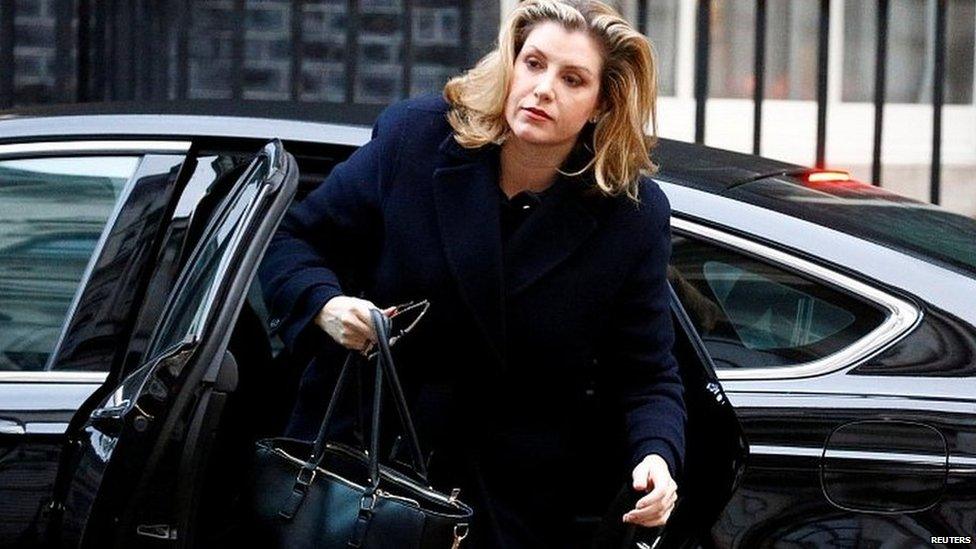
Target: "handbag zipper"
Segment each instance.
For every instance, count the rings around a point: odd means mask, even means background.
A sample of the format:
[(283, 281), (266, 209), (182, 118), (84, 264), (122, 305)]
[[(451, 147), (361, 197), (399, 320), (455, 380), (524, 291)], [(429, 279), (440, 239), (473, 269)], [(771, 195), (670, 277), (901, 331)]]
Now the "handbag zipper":
[[(316, 472), (337, 480), (353, 488), (360, 490), (365, 490), (365, 486), (359, 485), (343, 477), (337, 475), (320, 467), (316, 467)], [(300, 466), (304, 466), (305, 462), (297, 458), (278, 448), (272, 448), (275, 453), (296, 465)]]
[[(433, 490), (417, 483), (408, 477), (387, 469), (387, 474), (397, 478), (407, 484), (412, 488), (438, 501), (460, 509), (462, 505), (457, 500), (453, 500)], [(352, 451), (345, 447), (331, 444), (327, 444), (327, 447), (344, 453), (352, 457), (358, 457), (356, 452)]]
[(387, 498), (389, 499), (398, 500), (411, 505), (415, 507), (420, 508), (420, 504), (417, 500), (410, 498), (393, 494), (378, 488), (376, 492), (378, 496)]

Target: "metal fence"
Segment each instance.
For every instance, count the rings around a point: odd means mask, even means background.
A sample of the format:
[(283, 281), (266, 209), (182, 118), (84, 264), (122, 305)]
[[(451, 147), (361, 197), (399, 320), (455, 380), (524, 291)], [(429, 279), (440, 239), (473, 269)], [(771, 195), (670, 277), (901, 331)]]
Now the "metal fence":
[[(936, 0), (933, 95), (933, 136), (930, 181), (930, 203), (940, 203), (941, 173), (941, 143), (942, 111), (945, 89), (947, 0)], [(881, 166), (882, 135), (888, 54), (888, 24), (890, 16), (889, 0), (874, 0), (877, 4), (877, 24), (875, 62), (874, 104), (875, 108), (872, 166), (872, 183), (879, 187), (882, 181)], [(699, 0), (697, 10), (695, 90), (696, 107), (695, 128), (695, 141), (703, 144), (707, 117), (706, 107), (708, 92), (711, 11), (713, 0)], [(817, 98), (818, 110), (816, 134), (816, 167), (824, 168), (826, 146), (828, 67), (828, 46), (831, 29), (830, 16), (831, 0), (819, 0), (819, 22), (817, 68)], [(754, 79), (753, 154), (760, 154), (760, 148), (764, 94), (767, 20), (767, 0), (755, 0), (756, 22), (754, 33)]]
[[(0, 1), (0, 108), (20, 103), (134, 100), (155, 101), (194, 98), (257, 99), (378, 105), (363, 112), (376, 113), (384, 103), (438, 87), (448, 76), (470, 65), (493, 41), (499, 18), (499, 1), (371, 0), (320, 2), (309, 0), (278, 0), (256, 15), (244, 0), (5, 0)], [(14, 32), (18, 9), (38, 4), (53, 21), (54, 65), (37, 69), (53, 71), (54, 86), (33, 91), (30, 85), (15, 87), (16, 74), (32, 68), (15, 66), (14, 49), (26, 34)], [(933, 135), (930, 181), (930, 202), (940, 202), (942, 109), (945, 92), (947, 0), (936, 0), (933, 94)], [(882, 184), (881, 150), (888, 54), (889, 0), (863, 0), (877, 2), (874, 100), (875, 124), (872, 165), (872, 183)], [(704, 143), (709, 91), (709, 63), (713, 0), (697, 0), (694, 93), (696, 102), (695, 142)], [(819, 18), (817, 80), (816, 166), (824, 167), (827, 130), (828, 43), (831, 31), (830, 0), (819, 0)], [(755, 0), (756, 21), (754, 29), (753, 153), (760, 153), (766, 66), (767, 0)], [(333, 30), (328, 36), (309, 36), (308, 17)], [(363, 30), (395, 37), (386, 42), (362, 42)], [(639, 27), (645, 33), (646, 11), (650, 0), (637, 1)], [(255, 67), (251, 61), (270, 51), (266, 65)], [(255, 27), (262, 40), (246, 40), (244, 29), (251, 33)], [(368, 73), (377, 64), (387, 67), (383, 73)], [(424, 20), (415, 20), (419, 8)]]

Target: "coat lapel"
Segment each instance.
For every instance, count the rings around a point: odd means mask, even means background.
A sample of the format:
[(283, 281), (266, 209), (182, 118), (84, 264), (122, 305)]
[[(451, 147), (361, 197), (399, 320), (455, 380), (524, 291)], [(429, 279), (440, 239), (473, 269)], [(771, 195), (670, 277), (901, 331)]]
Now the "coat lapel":
[(497, 189), (498, 146), (488, 146), (477, 149), (465, 149), (456, 143), (451, 133), (441, 144), (439, 151), (444, 157), (433, 175), (433, 197), (447, 261), (463, 297), (503, 367), (505, 362), (501, 251)]
[(570, 256), (596, 228), (596, 218), (583, 198), (586, 180), (560, 177), (549, 195), (512, 236), (503, 256), (500, 239), (498, 186), (499, 146), (491, 145), (475, 149), (465, 149), (455, 142), (452, 133), (439, 146), (440, 159), (433, 175), (433, 196), (446, 257), (463, 297), (504, 367), (506, 358), (505, 343), (504, 299), (522, 292)]
[(509, 296), (516, 296), (570, 256), (596, 227), (596, 219), (586, 207), (580, 195), (581, 187), (579, 182), (560, 176), (552, 190), (536, 211), (531, 214), (515, 232), (505, 250), (503, 260), (506, 291)]

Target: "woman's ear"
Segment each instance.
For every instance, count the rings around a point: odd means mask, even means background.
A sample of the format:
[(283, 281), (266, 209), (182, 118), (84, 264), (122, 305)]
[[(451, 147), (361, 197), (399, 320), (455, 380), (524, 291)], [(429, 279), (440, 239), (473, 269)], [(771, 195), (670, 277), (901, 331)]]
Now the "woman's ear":
[(588, 121), (591, 123), (597, 123), (601, 116), (602, 118), (603, 113), (601, 109), (597, 109), (592, 112), (590, 118), (589, 116)]
[(605, 100), (601, 99), (588, 119), (590, 122), (594, 123), (598, 121), (607, 112)]

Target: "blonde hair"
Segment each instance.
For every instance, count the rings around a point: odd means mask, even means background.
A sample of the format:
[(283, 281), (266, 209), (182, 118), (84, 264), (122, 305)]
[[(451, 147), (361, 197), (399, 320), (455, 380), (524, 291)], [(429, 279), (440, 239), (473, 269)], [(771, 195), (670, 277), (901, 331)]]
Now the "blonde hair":
[[(611, 7), (596, 0), (525, 0), (518, 5), (502, 25), (498, 37), (498, 47), (483, 57), (473, 68), (447, 82), (443, 91), (444, 98), (451, 106), (448, 116), (457, 143), (466, 148), (476, 148), (490, 143), (501, 144), (511, 132), (503, 113), (514, 69), (514, 62), (532, 29), (541, 22), (556, 21), (568, 31), (586, 31), (602, 47), (604, 58), (600, 87), (601, 116), (595, 125), (588, 122), (581, 132), (577, 146), (583, 145), (593, 156), (579, 172), (563, 174), (577, 176), (592, 167), (596, 186), (607, 196), (624, 194), (637, 201), (638, 176), (654, 174), (658, 169), (648, 155), (657, 142), (656, 104), (657, 88), (656, 63), (650, 43)], [(652, 132), (649, 137), (644, 130), (650, 119)]]

